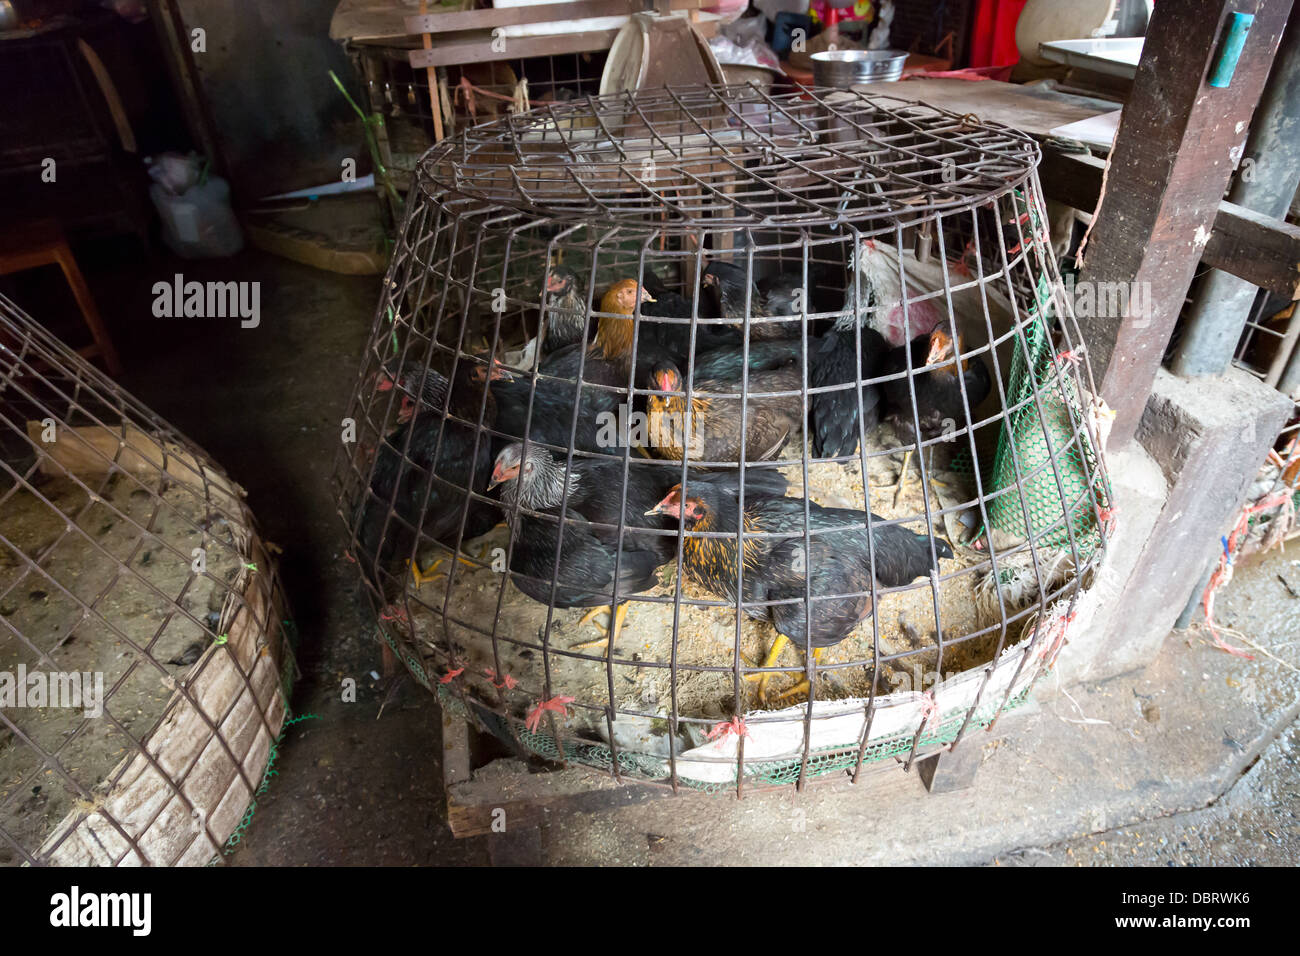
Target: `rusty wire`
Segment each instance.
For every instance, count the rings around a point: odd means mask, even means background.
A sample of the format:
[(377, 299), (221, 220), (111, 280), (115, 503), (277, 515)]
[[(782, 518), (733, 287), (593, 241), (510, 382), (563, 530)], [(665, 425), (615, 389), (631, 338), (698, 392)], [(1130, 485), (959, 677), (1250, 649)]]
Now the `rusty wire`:
[[(666, 720), (668, 745), (656, 783), (680, 788), (681, 727), (713, 728), (720, 716), (679, 708), (681, 681), (704, 673), (730, 676), (729, 714), (754, 726), (798, 719), (804, 736), (791, 777), (801, 786), (810, 776), (820, 676), (869, 669), (860, 737), (843, 745), (855, 781), (867, 760), (886, 670), (933, 650), (936, 672), (963, 643), (985, 638), (996, 662), (1012, 647), (1024, 649), (985, 726), (1008, 706), (1026, 667), (1032, 681), (1050, 666), (1096, 553), (1084, 544), (1068, 514), (1105, 512), (1109, 500), (1094, 422), (1076, 404), (1097, 393), (1047, 238), (1034, 142), (1019, 133), (892, 97), (811, 90), (775, 97), (751, 87), (690, 87), (636, 92), (555, 104), (464, 131), (426, 153), (394, 254), (348, 416), (357, 423), (358, 441), (342, 448), (336, 469), (343, 517), (383, 634), (425, 685), (459, 696), (468, 706), (504, 716), (517, 738), (531, 706), (566, 696), (575, 718), (539, 710), (561, 761), (576, 751), (601, 751), (613, 776), (646, 776), (641, 756), (617, 743), (613, 725), (622, 717)], [(833, 304), (773, 317), (791, 322), (801, 382), (792, 390), (755, 391), (745, 370), (734, 390), (708, 391), (707, 401), (738, 401), (741, 435), (746, 435), (755, 398), (795, 399), (804, 411), (824, 392), (855, 394), (862, 428), (865, 387), (906, 380), (912, 425), (923, 433), (916, 381), (931, 368), (912, 363), (892, 374), (863, 375), (861, 275), (847, 263), (866, 242), (901, 250), (894, 267), (904, 289), (926, 264), (938, 277), (927, 291), (910, 290), (900, 303), (906, 341), (926, 309), (939, 312), (957, 336), (955, 363), (985, 362), (993, 394), (976, 409), (961, 391), (961, 417), (942, 439), (922, 435), (914, 455), (923, 491), (920, 511), (881, 519), (870, 464), (905, 450), (901, 445), (820, 458), (796, 441), (764, 462), (642, 457), (626, 441), (615, 451), (579, 447), (579, 407), (573, 403), (566, 444), (534, 438), (535, 418), (518, 436), (486, 422), (486, 394), (465, 415), (424, 399), (408, 385), (378, 390), (379, 377), (412, 365), (454, 377), (466, 364), (485, 369), (491, 356), (527, 384), (530, 415), (539, 389), (558, 383), (634, 407), (656, 391), (632, 372), (618, 385), (591, 380), (581, 348), (576, 377), (549, 374), (539, 356), (511, 367), (502, 354), (536, 337), (549, 307), (541, 288), (561, 260), (578, 274), (588, 315), (601, 317), (601, 290), (615, 279), (654, 276), (689, 303), (689, 316), (660, 317), (639, 305), (633, 317), (632, 363), (660, 328), (687, 329), (681, 398), (695, 400), (699, 335), (740, 324), (740, 354), (749, 357), (761, 322), (753, 298), (754, 282), (788, 268), (812, 301), (821, 292)], [(563, 536), (588, 521), (570, 511), (569, 493), (549, 512), (502, 502), (485, 488), (448, 483), (465, 495), (456, 531), (437, 540), (426, 534), (428, 500), (401, 514), (395, 491), (382, 498), (375, 489), (380, 451), (428, 482), (428, 461), (412, 457), (414, 427), (399, 424), (399, 409), (412, 403), (427, 416), (436, 461), (446, 436), (468, 428), (473, 453), (514, 441), (548, 450), (568, 469), (586, 460), (621, 464), (620, 486), (606, 489), (616, 501), (652, 469), (712, 468), (736, 473), (738, 514), (745, 509), (747, 475), (778, 467), (795, 468), (804, 489), (814, 484), (809, 468), (859, 466), (863, 499), (840, 506), (858, 510), (863, 524), (813, 530), (807, 494), (800, 538), (811, 555), (814, 535), (855, 527), (867, 529), (870, 589), (814, 594), (809, 567), (802, 597), (763, 602), (686, 592), (681, 544), (691, 539), (733, 538), (737, 548), (789, 539), (790, 534), (747, 530), (739, 520), (735, 533), (635, 528), (677, 542), (670, 593), (609, 593), (610, 603), (672, 607), (672, 638), (666, 658), (649, 660), (618, 646), (606, 657), (565, 646), (556, 633)], [(911, 650), (882, 649), (879, 613), (870, 613), (871, 654), (862, 659), (765, 668), (774, 672), (802, 672), (812, 686), (798, 716), (757, 712), (744, 679), (765, 669), (741, 660), (745, 613), (798, 602), (808, 620), (819, 601), (889, 596), (929, 588), (935, 644)], [(511, 565), (520, 534), (510, 532), (483, 616), (464, 616), (454, 606), (492, 565), (464, 546), (470, 505), (493, 507), (512, 527), (523, 516), (553, 524), (558, 531), (549, 573), (533, 577), (551, 596), (537, 605), (535, 631), (501, 628), (512, 581), (530, 577)], [(987, 530), (995, 503), (1019, 509), (1032, 529), (1028, 482), (1045, 482), (1060, 495), (1062, 519), (1007, 546), (988, 535), (984, 561), (940, 570), (933, 540), (946, 535), (946, 518), (970, 514)], [(1053, 401), (1067, 411), (1069, 424), (1044, 461), (1022, 461), (1014, 440), (1007, 446), (1014, 482), (987, 489), (989, 442), (1011, 421), (1036, 421), (1046, 433)], [(898, 524), (921, 528), (931, 539), (932, 575), (902, 586), (879, 585), (876, 530)], [(997, 620), (966, 634), (946, 632), (939, 594), (966, 575), (992, 575)], [(683, 610), (722, 607), (734, 613), (728, 660), (684, 662), (679, 654)], [(810, 384), (813, 344), (838, 319), (853, 320), (857, 372), (852, 381), (821, 387)], [(942, 442), (955, 444), (972, 460), (974, 495), (956, 503), (931, 502), (930, 457)], [(748, 288), (741, 316), (718, 315), (699, 276), (715, 259), (743, 265)], [(378, 502), (386, 535), (405, 531), (395, 562), (357, 551), (364, 511)], [(478, 653), (497, 675), (524, 650), (537, 662), (518, 687), (487, 686), (459, 670)], [(623, 677), (666, 670), (669, 696), (652, 712), (620, 695)], [(573, 660), (602, 662), (604, 701), (572, 693), (560, 672)], [(413, 588), (402, 559), (419, 563), (421, 554), (456, 555), (435, 592)], [(1008, 560), (1025, 564), (1038, 596), (1013, 606), (1002, 591), (1001, 574)], [(897, 759), (907, 764), (937, 745), (923, 742), (953, 717), (927, 711)], [(995, 670), (989, 666), (949, 741), (954, 747), (970, 730)], [(738, 794), (763, 782), (747, 774), (744, 737), (739, 738), (732, 785)], [(1007, 394), (1010, 366), (1017, 361), (1033, 370), (1026, 398)], [(628, 528), (623, 520), (591, 527), (613, 534), (616, 577)], [(1031, 354), (1030, 333), (1050, 324), (1049, 363)], [(1061, 472), (1073, 455), (1087, 479), (1077, 494), (1068, 491)], [(1065, 555), (1074, 571), (1053, 582), (1052, 569)], [(734, 587), (740, 596), (750, 570), (742, 563)], [(417, 615), (433, 628), (416, 632)]]
[[(36, 741), (46, 708), (0, 709), (0, 754), (13, 747), (38, 761), (27, 771), (0, 781), (0, 844), (9, 862), (40, 865), (59, 860), (62, 848), (92, 816), (103, 819), (127, 847), (104, 862), (169, 866), (200, 843), (217, 856), (230, 832), (214, 833), (208, 818), (217, 808), (192, 778), (204, 751), (214, 746), (225, 758), (220, 797), (235, 783), (251, 798), (261, 785), (261, 770), (244, 767), (255, 744), (276, 739), (285, 710), (282, 681), (276, 679), (271, 696), (253, 685), (253, 667), (245, 667), (223, 636), (240, 614), (282, 674), (294, 672), (286, 625), (287, 608), (274, 567), (251, 568), (248, 551), (212, 529), (227, 526), (250, 528), (250, 516), (228, 489), (236, 488), (197, 448), (136, 399), (63, 345), (7, 298), (0, 296), (0, 514), (16, 515), (20, 495), (29, 500), (25, 512), (63, 525), (34, 552), (8, 537), (0, 522), (0, 554), (6, 567), (18, 570), (0, 591), (0, 603), (11, 603), (22, 593), (44, 590), (80, 610), (57, 635), (22, 631), (11, 620), (12, 609), (0, 616), (0, 636), (10, 643), (0, 669), (9, 672), (20, 663), (61, 671), (61, 661), (53, 657), (73, 642), (121, 645), (131, 660), (104, 693), (101, 718), (84, 717), (52, 748)], [(23, 799), (57, 787), (72, 796), (73, 806), (62, 820), (51, 820), (35, 844), (21, 838), (10, 824)], [(134, 734), (115, 710), (127, 683), (147, 672), (172, 692), (163, 709)], [(125, 582), (142, 587), (158, 624), (144, 643), (125, 631), (104, 609), (105, 601)], [(132, 782), (125, 776), (139, 757), (171, 796), (153, 808), (135, 807), (127, 819), (117, 819), (106, 803)], [(173, 621), (185, 622), (205, 634), (209, 644), (192, 665), (177, 668), (155, 654), (160, 640)], [(195, 714), (211, 739), (180, 767), (168, 753), (164, 726), (187, 710)], [(71, 744), (97, 733), (119, 748), (111, 771), (102, 779), (86, 779), (83, 768), (68, 765)], [(192, 837), (168, 858), (150, 851), (146, 838), (176, 803), (192, 827)], [(193, 552), (178, 548), (164, 533), (192, 536), (208, 553), (235, 561), (245, 569), (232, 582), (193, 568)], [(130, 529), (134, 540), (125, 550), (104, 545), (79, 524), (93, 507)], [(160, 588), (141, 569), (146, 549), (191, 568), (176, 594)], [(229, 661), (243, 686), (231, 699), (198, 699), (204, 676), (218, 660)], [(190, 591), (202, 580), (221, 598), (221, 613), (203, 617), (191, 607)], [(164, 500), (167, 488), (182, 485), (203, 508), (201, 522)], [(82, 565), (87, 556), (111, 564), (111, 579), (88, 592)], [(147, 499), (148, 517), (143, 523), (113, 504), (114, 492)], [(65, 513), (51, 497), (51, 481), (85, 496), (75, 513)], [(251, 700), (257, 731), (250, 736), (230, 724), (241, 705)], [(61, 445), (90, 462), (82, 468), (63, 465), (55, 448)], [(52, 445), (32, 432), (31, 423), (56, 429)], [(117, 450), (108, 455), (93, 439), (117, 436)], [(142, 440), (157, 450), (157, 461), (141, 459)], [(248, 600), (255, 593), (262, 610)]]

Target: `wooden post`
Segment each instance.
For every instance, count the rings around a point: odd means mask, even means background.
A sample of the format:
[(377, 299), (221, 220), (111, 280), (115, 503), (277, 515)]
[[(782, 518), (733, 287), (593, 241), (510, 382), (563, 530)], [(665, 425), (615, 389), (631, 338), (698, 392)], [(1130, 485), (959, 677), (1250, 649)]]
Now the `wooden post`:
[[(1107, 167), (1101, 202), (1083, 248), (1079, 290), (1137, 289), (1146, 308), (1141, 313), (1082, 318), (1081, 322), (1104, 398), (1118, 414), (1108, 443), (1116, 450), (1133, 438), (1199, 259), (1209, 238), (1216, 213), (1234, 165), (1231, 152), (1243, 142), (1292, 5), (1290, 0), (1160, 0), (1150, 24), (1129, 101), (1125, 107)], [(1207, 80), (1224, 55), (1222, 34), (1234, 11), (1256, 14), (1228, 87), (1212, 87)]]
[[(431, 99), (431, 112), (434, 129), (434, 143), (441, 142), (444, 137), (444, 132), (439, 92), (436, 74), (436, 67), (430, 65), (426, 70), (427, 84)], [(432, 50), (432, 39), (430, 33), (426, 31), (422, 34), (422, 45), (425, 50)], [(419, 12), (421, 16), (427, 15), (428, 9), (427, 0), (420, 0), (419, 7)]]
[(917, 761), (919, 776), (929, 793), (955, 792), (973, 787), (983, 756), (983, 744), (978, 740), (964, 740), (956, 750), (945, 750), (940, 753)]

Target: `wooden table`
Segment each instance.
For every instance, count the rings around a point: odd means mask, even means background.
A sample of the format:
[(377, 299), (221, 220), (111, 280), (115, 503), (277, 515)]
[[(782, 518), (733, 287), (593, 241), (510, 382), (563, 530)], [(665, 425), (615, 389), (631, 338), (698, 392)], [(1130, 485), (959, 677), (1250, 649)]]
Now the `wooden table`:
[[(991, 80), (972, 81), (950, 78), (908, 77), (890, 87), (889, 94), (908, 99), (914, 99), (961, 115), (974, 114), (982, 121), (997, 122), (1040, 138), (1046, 138), (1055, 127), (1113, 111), (1114, 106), (1107, 107), (1084, 105), (1082, 98), (1033, 90), (1022, 85)], [(859, 87), (862, 92), (880, 92), (881, 86)]]

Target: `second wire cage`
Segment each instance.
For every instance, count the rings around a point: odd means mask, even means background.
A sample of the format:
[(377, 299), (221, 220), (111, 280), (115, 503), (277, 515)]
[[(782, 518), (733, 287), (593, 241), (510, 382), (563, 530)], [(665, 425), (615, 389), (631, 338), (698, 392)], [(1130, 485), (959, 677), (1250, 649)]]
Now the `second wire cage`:
[(613, 95), (539, 109), (461, 132), (423, 157), (349, 414), (357, 430), (340, 463), (341, 509), (383, 636), (422, 684), (468, 707), (531, 753), (680, 787), (711, 789), (788, 783), (952, 746), (1022, 700), (1056, 657), (1100, 553), (1111, 511), (1100, 453), (1105, 421), (1051, 251), (1033, 141), (1017, 132), (890, 97), (818, 90), (774, 97), (750, 87), (686, 87)]

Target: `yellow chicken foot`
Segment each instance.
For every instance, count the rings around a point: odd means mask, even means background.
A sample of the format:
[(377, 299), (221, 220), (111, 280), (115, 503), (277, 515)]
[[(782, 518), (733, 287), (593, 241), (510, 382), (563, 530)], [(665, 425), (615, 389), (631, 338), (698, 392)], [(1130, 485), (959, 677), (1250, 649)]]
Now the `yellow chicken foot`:
[[(774, 666), (781, 652), (790, 640), (785, 636), (779, 633), (761, 667), (768, 667)], [(745, 675), (745, 679), (759, 682), (758, 697), (760, 703), (766, 703), (767, 693), (767, 686), (775, 672), (768, 672)]]
[[(775, 700), (780, 702), (792, 697), (808, 693), (810, 689), (810, 684), (806, 676), (802, 680), (793, 687), (777, 696)], [(815, 662), (820, 663), (823, 650), (822, 648), (813, 648), (813, 658)]]
[[(413, 579), (418, 590), (424, 583), (434, 581), (446, 575), (438, 570), (446, 561), (446, 556), (437, 558), (427, 569), (421, 570), (418, 564), (418, 560), (409, 562)], [(471, 568), (479, 568), (490, 552), (490, 547), (486, 546), (477, 557), (477, 562), (457, 554), (457, 561)]]
[(933, 477), (935, 473), (933, 464), (934, 454), (934, 449), (932, 446), (929, 457), (927, 469), (928, 479), (928, 484), (932, 486), (941, 487), (949, 487), (946, 483)]
[(590, 609), (579, 621), (579, 626), (587, 624), (603, 613), (608, 613), (610, 617), (610, 626), (605, 637), (600, 639), (574, 645), (572, 649), (584, 649), (604, 646), (606, 658), (611, 653), (613, 644), (617, 639), (630, 607), (629, 603), (625, 602), (618, 606), (616, 611), (610, 606), (598, 606)]

